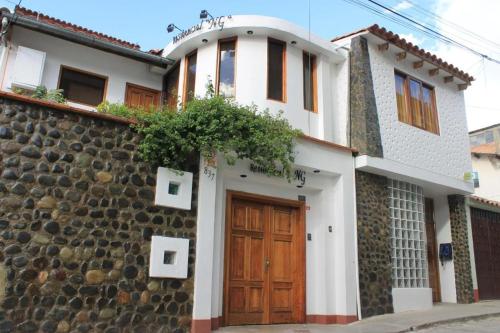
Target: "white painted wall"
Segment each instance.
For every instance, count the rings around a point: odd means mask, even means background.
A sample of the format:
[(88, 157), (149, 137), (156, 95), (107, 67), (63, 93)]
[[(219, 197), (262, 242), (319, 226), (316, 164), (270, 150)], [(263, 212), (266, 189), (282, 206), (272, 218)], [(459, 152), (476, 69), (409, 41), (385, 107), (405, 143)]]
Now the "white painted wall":
[[(293, 127), (301, 129), (306, 135), (346, 145), (346, 136), (348, 97), (347, 80), (348, 74), (346, 50), (335, 51), (332, 44), (312, 37), (313, 42), (302, 40), (305, 36), (297, 26), (297, 32), (284, 30), (288, 23), (279, 19), (257, 17), (251, 26), (245, 26), (245, 20), (238, 16), (234, 16), (225, 28), (217, 31), (207, 30), (174, 44), (169, 44), (163, 55), (181, 61), (179, 88), (179, 100), (181, 100), (184, 83), (184, 70), (185, 55), (196, 49), (198, 50), (195, 95), (204, 97), (206, 90), (206, 84), (210, 79), (215, 85), (217, 65), (217, 43), (220, 38), (237, 37), (236, 50), (236, 93), (235, 100), (242, 105), (255, 105), (261, 110), (268, 109), (275, 114), (282, 111)], [(267, 37), (272, 37), (286, 42), (293, 40), (298, 41), (296, 45), (287, 42), (286, 50), (286, 103), (267, 99)], [(318, 113), (306, 111), (303, 107), (303, 88), (302, 55), (304, 50), (317, 54), (318, 106)], [(251, 36), (245, 32), (250, 29), (255, 32)], [(269, 27), (263, 27), (261, 22), (268, 22)], [(272, 27), (275, 22), (282, 30)], [(201, 42), (202, 38), (207, 39), (206, 43)]]
[[(282, 198), (297, 200), (299, 195), (306, 195), (306, 202), (310, 209), (306, 210), (306, 233), (311, 233), (312, 241), (306, 241), (306, 314), (316, 314), (357, 315), (357, 289), (355, 245), (355, 214), (353, 160), (350, 152), (341, 152), (300, 139), (297, 149), (296, 166), (307, 170), (307, 181), (304, 188), (297, 188), (294, 182), (290, 183), (280, 178), (272, 178), (250, 172), (248, 161), (238, 161), (234, 167), (227, 166), (223, 160), (219, 159), (216, 179), (208, 181), (202, 169), (200, 178), (199, 205), (214, 200), (215, 215), (207, 208), (199, 208), (198, 223), (203, 224), (203, 230), (197, 232), (197, 257), (195, 277), (194, 319), (218, 318), (223, 312), (224, 234), (226, 195), (227, 190), (235, 190)], [(321, 170), (319, 174), (313, 173), (313, 169)], [(243, 179), (239, 176), (244, 173), (248, 177)], [(328, 226), (332, 226), (333, 232), (328, 232)], [(212, 287), (206, 285), (210, 282)]]
[(480, 155), (479, 157), (473, 156), (472, 161), (473, 170), (478, 172), (479, 178), (479, 187), (474, 189), (474, 194), (480, 197), (495, 201), (500, 201), (500, 160), (494, 156)]
[[(111, 102), (124, 102), (126, 82), (128, 82), (158, 90), (162, 90), (162, 75), (151, 72), (147, 64), (64, 40), (16, 26), (12, 26), (13, 34), (4, 76), (1, 83), (1, 90), (10, 90), (17, 48), (19, 45), (46, 52), (46, 59), (41, 83), (51, 90), (57, 88), (61, 64), (108, 77), (107, 93), (105, 99)], [(82, 108), (93, 109), (90, 107), (73, 103), (68, 103)]]
[[(434, 211), (436, 227), (436, 237), (438, 245), (442, 243), (448, 243), (452, 242), (450, 219), (447, 195), (442, 195), (433, 197), (434, 201)], [(445, 261), (444, 264), (439, 263), (439, 270), (442, 302), (447, 303), (456, 303), (457, 301), (454, 265), (453, 261)]]
[(394, 312), (397, 313), (414, 310), (427, 310), (432, 308), (432, 288), (393, 288), (392, 291)]
[[(384, 154), (384, 158), (397, 161), (448, 176), (463, 179), (465, 172), (471, 171), (471, 161), (463, 92), (457, 90), (456, 84), (444, 84), (441, 76), (437, 78), (430, 77), (425, 69), (419, 70), (413, 69), (412, 61), (408, 60), (396, 62), (394, 52), (380, 52), (375, 44), (369, 43), (370, 60)], [(398, 116), (395, 91), (394, 68), (413, 76), (435, 87), (435, 91), (440, 130), (439, 136), (399, 121)]]

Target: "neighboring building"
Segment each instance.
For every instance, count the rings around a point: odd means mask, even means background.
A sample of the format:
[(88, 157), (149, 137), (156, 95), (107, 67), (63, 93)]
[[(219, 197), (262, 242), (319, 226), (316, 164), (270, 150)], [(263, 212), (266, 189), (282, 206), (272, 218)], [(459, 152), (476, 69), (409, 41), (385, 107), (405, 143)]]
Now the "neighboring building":
[[(41, 103), (9, 93), (13, 87), (33, 88), (42, 83), (50, 89), (63, 87), (72, 107), (43, 105), (61, 111), (69, 134), (63, 138), (72, 141), (74, 130), (104, 135), (104, 159), (124, 159), (124, 166), (97, 161), (113, 178), (89, 176), (90, 190), (82, 190), (89, 203), (126, 211), (118, 217), (91, 213), (72, 225), (76, 228), (86, 228), (99, 219), (106, 226), (119, 218), (122, 230), (139, 231), (136, 219), (146, 236), (134, 250), (142, 259), (124, 254), (113, 259), (140, 262), (143, 277), (134, 283), (137, 269), (125, 267), (117, 287), (132, 298), (129, 305), (115, 292), (102, 292), (100, 298), (87, 295), (89, 281), (73, 280), (63, 289), (54, 281), (53, 292), (81, 296), (87, 303), (72, 300), (91, 313), (98, 312), (104, 325), (119, 325), (118, 313), (127, 323), (146, 318), (154, 325), (186, 326), (191, 319), (191, 332), (208, 332), (222, 325), (291, 323), (347, 323), (373, 315), (432, 307), (433, 302), (467, 303), (473, 301), (473, 284), (469, 251), (472, 243), (466, 215), (465, 196), (473, 191), (472, 183), (464, 180), (471, 168), (463, 92), (474, 78), (376, 25), (328, 42), (282, 19), (258, 16), (227, 16), (206, 20), (179, 35), (161, 51), (141, 52), (137, 46), (18, 7), (15, 14), (3, 13), (11, 24), (7, 29), (7, 45), (2, 51), (0, 97), (11, 103)], [(131, 181), (138, 187), (147, 186), (132, 175), (139, 172), (149, 186), (156, 182), (149, 169), (122, 145), (122, 140), (135, 142), (131, 134), (114, 142), (108, 140), (124, 131), (112, 123), (125, 121), (89, 112), (104, 100), (144, 106), (165, 104), (173, 108), (195, 96), (204, 96), (210, 81), (218, 93), (275, 113), (283, 111), (290, 124), (305, 133), (297, 140), (293, 182), (267, 177), (246, 160), (229, 167), (221, 158), (208, 162), (202, 160), (195, 174), (192, 209), (186, 212), (154, 206), (150, 195), (140, 196), (131, 205), (126, 197), (136, 197), (134, 189), (119, 193), (113, 189)], [(149, 261), (143, 257), (152, 234), (191, 239), (188, 278), (159, 280), (144, 276)], [(9, 281), (8, 320), (14, 320), (14, 311), (24, 311), (12, 297), (15, 285)], [(6, 179), (5, 199), (15, 198), (17, 179)], [(438, 245), (453, 243), (453, 257), (439, 259)], [(113, 200), (92, 200), (100, 191), (104, 178)], [(10, 238), (6, 244), (28, 251), (32, 243)], [(107, 244), (106, 237), (95, 231), (89, 243)], [(13, 145), (14, 136), (6, 129), (4, 151)], [(87, 154), (100, 151), (84, 135)], [(158, 292), (152, 297), (142, 295), (152, 282)], [(71, 112), (78, 112), (83, 129), (72, 123)], [(102, 262), (86, 258), (81, 265), (97, 267)], [(41, 189), (51, 196), (62, 191), (45, 185)], [(157, 226), (156, 212), (169, 222), (163, 227)], [(103, 262), (103, 271), (109, 275), (116, 269)], [(55, 243), (57, 237), (40, 230), (40, 234)], [(0, 115), (3, 125), (12, 126), (9, 117)], [(86, 161), (79, 155), (72, 166)], [(65, 153), (69, 142), (57, 146)], [(80, 245), (75, 242), (70, 251), (79, 251)], [(19, 168), (6, 162), (7, 170)], [(79, 312), (72, 306), (71, 319)], [(106, 152), (116, 145), (117, 153)], [(60, 213), (44, 214), (48, 219)], [(12, 273), (22, 275), (20, 267)], [(159, 182), (157, 189), (168, 185)]]
[(138, 45), (127, 42), (23, 8), (17, 8), (14, 14), (5, 14), (4, 17), (12, 17), (15, 23), (8, 26), (0, 52), (0, 63), (2, 67), (2, 79), (0, 83), (0, 90), (11, 91), (16, 88), (33, 89), (40, 84), (50, 89), (63, 89), (69, 105), (91, 110), (104, 101), (125, 103), (132, 105), (160, 104), (163, 75), (170, 61), (157, 55), (141, 51)]
[(495, 201), (500, 201), (500, 125), (497, 124), (486, 128), (473, 131), (469, 133), (471, 146), (474, 186), (475, 190), (474, 192), (476, 196)]

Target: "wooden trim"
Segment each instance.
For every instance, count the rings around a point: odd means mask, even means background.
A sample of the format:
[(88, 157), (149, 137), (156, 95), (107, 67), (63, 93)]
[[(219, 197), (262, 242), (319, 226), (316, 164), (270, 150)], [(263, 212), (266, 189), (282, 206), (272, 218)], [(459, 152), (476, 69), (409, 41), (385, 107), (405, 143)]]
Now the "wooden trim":
[(219, 94), (220, 72), (220, 43), (231, 42), (235, 41), (234, 42), (235, 57), (234, 60), (234, 83), (233, 81), (235, 94), (234, 98), (235, 96), (236, 98), (236, 87), (237, 59), (237, 49), (238, 39), (235, 35), (234, 37), (225, 38), (221, 39), (218, 40), (217, 49), (216, 70), (216, 79), (215, 92), (217, 96)]
[(439, 68), (435, 68), (428, 71), (430, 77), (440, 74), (439, 73)]
[(306, 321), (307, 323), (316, 324), (326, 325), (333, 324), (342, 324), (344, 325), (357, 321), (358, 319), (357, 315), (317, 315), (311, 314), (313, 315), (307, 315), (307, 319)]
[(83, 109), (76, 107), (70, 106), (66, 104), (58, 103), (37, 99), (30, 97), (18, 94), (2, 91), (0, 91), (0, 97), (9, 99), (30, 104), (48, 108), (64, 112), (71, 112), (83, 116), (105, 120), (119, 123), (127, 125), (136, 124), (135, 120), (120, 117), (104, 113)]
[[(99, 74), (73, 67), (61, 64), (60, 67), (57, 86), (58, 88), (56, 89), (61, 89), (60, 87), (63, 69), (66, 69), (72, 71), (77, 72), (102, 79), (104, 79), (103, 99), (102, 102), (106, 101), (108, 86), (109, 77), (104, 75)], [(79, 101), (75, 101), (68, 98), (66, 98), (68, 102), (69, 101), (78, 104), (84, 105), (92, 107), (96, 107), (96, 105), (93, 105), (85, 103)]]
[(168, 78), (171, 73), (176, 70), (178, 70), (177, 80), (176, 95), (176, 107), (174, 108), (177, 108), (179, 104), (179, 97), (180, 89), (179, 91), (180, 79), (180, 61), (177, 61), (165, 75), (163, 76), (161, 100), (161, 105), (163, 106), (167, 106), (168, 108), (168, 100), (169, 94), (167, 84)]
[(418, 61), (413, 62), (413, 68), (416, 69), (423, 67), (424, 61), (422, 60)]
[(404, 52), (400, 52), (396, 54), (396, 59), (397, 61), (401, 61), (405, 59), (407, 55), (407, 53), (403, 51)]
[(229, 266), (226, 260), (230, 257), (230, 245), (229, 247), (231, 233), (230, 230), (231, 226), (232, 208), (233, 200), (238, 199), (260, 203), (270, 205), (276, 205), (294, 208), (298, 209), (299, 235), (303, 238), (296, 243), (300, 246), (299, 251), (301, 254), (300, 262), (303, 266), (303, 277), (299, 281), (299, 289), (303, 295), (298, 295), (302, 301), (295, 305), (298, 309), (300, 318), (297, 323), (304, 323), (306, 319), (305, 307), (306, 299), (306, 254), (305, 248), (306, 244), (305, 231), (305, 222), (306, 203), (302, 201), (273, 197), (239, 191), (227, 190), (226, 195), (226, 205), (224, 235), (225, 242), (224, 245), (224, 274), (223, 297), (223, 315), (220, 322), (222, 327), (227, 325), (228, 311), (228, 306), (227, 306), (229, 290)]
[(360, 152), (355, 148), (352, 148), (327, 141), (323, 140), (303, 134), (298, 138), (314, 143), (338, 150), (351, 153), (351, 154), (356, 155)]
[(447, 76), (443, 78), (444, 83), (446, 83), (453, 82), (454, 78), (453, 76)]
[[(287, 43), (283, 41), (274, 38), (268, 37), (267, 48), (267, 53), (266, 76), (266, 98), (273, 101), (285, 103), (287, 102)], [(269, 95), (269, 42), (277, 43), (282, 44), (283, 48), (282, 55), (282, 98), (278, 99), (270, 98)]]
[(385, 43), (379, 44), (378, 46), (378, 50), (382, 52), (385, 51), (387, 51), (389, 48), (389, 43), (387, 42)]
[[(184, 59), (183, 78), (183, 88), (182, 103), (183, 107), (185, 107), (187, 99), (187, 77), (189, 61), (188, 58), (197, 53), (197, 49), (194, 50), (185, 55)], [(196, 59), (196, 64), (198, 62)], [(196, 72), (195, 74), (195, 79), (196, 77)], [(197, 64), (197, 68), (198, 66), (198, 64)]]

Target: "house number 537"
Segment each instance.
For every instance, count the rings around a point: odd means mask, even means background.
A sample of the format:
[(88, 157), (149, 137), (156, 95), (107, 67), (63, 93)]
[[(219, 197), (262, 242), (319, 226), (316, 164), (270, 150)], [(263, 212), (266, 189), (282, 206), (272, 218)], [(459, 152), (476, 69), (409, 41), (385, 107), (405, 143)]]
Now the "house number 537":
[(214, 180), (215, 176), (215, 172), (211, 169), (207, 167), (204, 167), (204, 173), (210, 180)]

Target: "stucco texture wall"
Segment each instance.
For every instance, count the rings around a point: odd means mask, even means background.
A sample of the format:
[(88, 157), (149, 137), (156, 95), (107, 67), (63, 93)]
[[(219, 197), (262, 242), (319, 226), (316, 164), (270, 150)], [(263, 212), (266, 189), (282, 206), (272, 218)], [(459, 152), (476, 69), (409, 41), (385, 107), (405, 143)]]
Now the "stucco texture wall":
[[(189, 332), (192, 309), (194, 254), (196, 227), (196, 199), (190, 212), (154, 206), (156, 171), (139, 158), (137, 151), (139, 136), (125, 124), (0, 98), (0, 267), (8, 272), (0, 284), (6, 289), (0, 308), (0, 332), (67, 332), (71, 331), (86, 332), (151, 331)], [(148, 277), (150, 242), (152, 234), (190, 238), (189, 274), (187, 279), (158, 279)], [(193, 197), (196, 198), (196, 176)]]
[[(444, 84), (442, 77), (430, 77), (425, 69), (413, 69), (411, 60), (396, 61), (394, 53), (378, 51), (377, 46), (369, 43), (370, 61), (381, 134), (385, 158), (454, 178), (463, 179), (465, 172), (471, 171), (471, 161), (463, 92), (458, 90), (456, 84), (452, 83)], [(394, 73), (395, 68), (435, 87), (436, 100), (440, 130), (440, 135), (436, 135), (426, 131), (399, 121), (398, 117), (396, 99)]]

